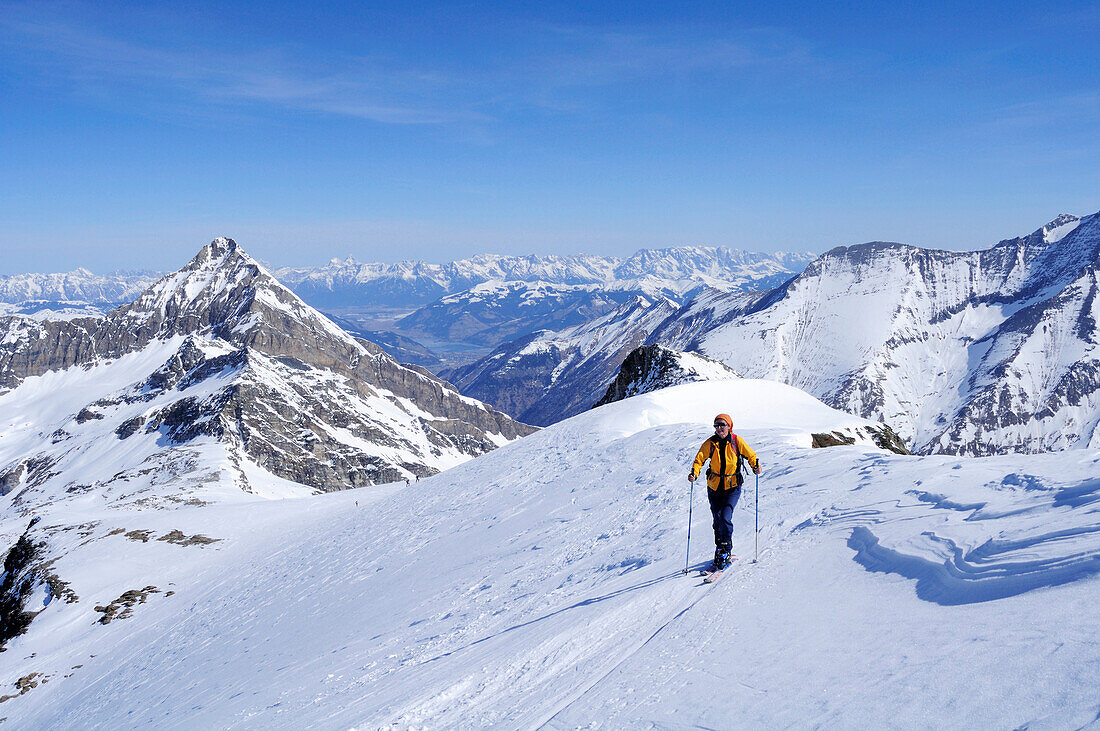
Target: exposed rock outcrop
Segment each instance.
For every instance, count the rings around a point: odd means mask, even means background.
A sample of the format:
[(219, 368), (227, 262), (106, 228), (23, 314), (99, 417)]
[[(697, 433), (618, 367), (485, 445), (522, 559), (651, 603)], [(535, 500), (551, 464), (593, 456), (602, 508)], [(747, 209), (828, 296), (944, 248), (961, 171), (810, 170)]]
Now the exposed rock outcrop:
[(861, 429), (850, 429), (846, 431), (836, 431), (812, 434), (812, 448), (820, 448), (837, 446), (854, 445), (865, 437), (882, 449), (903, 455), (911, 454), (895, 431), (887, 425), (883, 424), (876, 426), (867, 426)]
[(616, 377), (608, 386), (604, 396), (592, 407), (596, 407), (633, 396), (688, 382), (741, 377), (738, 373), (724, 364), (695, 353), (682, 353), (654, 344), (639, 347), (630, 352), (622, 364)]

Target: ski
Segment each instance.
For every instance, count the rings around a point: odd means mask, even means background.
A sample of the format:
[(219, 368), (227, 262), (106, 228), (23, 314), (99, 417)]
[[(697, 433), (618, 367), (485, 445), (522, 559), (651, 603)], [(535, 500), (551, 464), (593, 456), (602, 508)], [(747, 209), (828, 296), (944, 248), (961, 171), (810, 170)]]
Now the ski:
[[(724, 569), (716, 570), (718, 571), (706, 569), (701, 571), (699, 575), (703, 578), (704, 583), (713, 583), (717, 581), (723, 573)], [(730, 565), (737, 560), (737, 556), (731, 556)]]

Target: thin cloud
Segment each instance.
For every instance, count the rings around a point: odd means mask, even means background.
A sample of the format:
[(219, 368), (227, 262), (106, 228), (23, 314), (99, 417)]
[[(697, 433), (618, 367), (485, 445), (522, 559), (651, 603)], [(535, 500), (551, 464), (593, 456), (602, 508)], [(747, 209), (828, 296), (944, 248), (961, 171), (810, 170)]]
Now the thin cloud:
[(131, 91), (151, 92), (181, 108), (208, 102), (222, 110), (260, 105), (356, 118), (393, 125), (440, 125), (459, 122), (493, 123), (511, 110), (523, 107), (566, 114), (584, 114), (601, 101), (587, 92), (595, 89), (647, 81), (663, 82), (687, 75), (730, 79), (752, 73), (816, 73), (827, 67), (805, 44), (780, 29), (754, 29), (725, 33), (692, 27), (674, 27), (626, 29), (518, 21), (505, 29), (505, 45), (514, 45), (507, 63), (487, 62), (477, 54), (435, 62), (437, 67), (425, 68), (374, 58), (319, 54), (292, 58), (282, 51), (227, 50), (208, 47), (163, 47), (109, 35), (97, 29), (29, 6), (14, 6), (0, 18), (0, 30), (21, 64), (31, 63), (77, 85), (80, 90), (97, 89), (114, 99), (128, 99)]
[(1091, 90), (1071, 94), (1061, 95), (1034, 101), (1006, 106), (997, 111), (996, 120), (999, 125), (1020, 128), (1030, 128), (1060, 125), (1069, 122), (1085, 123), (1100, 120), (1100, 91)]
[(596, 86), (682, 75), (714, 74), (719, 76), (751, 69), (766, 70), (770, 73), (821, 66), (823, 60), (814, 58), (808, 46), (786, 32), (772, 29), (758, 29), (719, 33), (692, 28), (663, 28), (658, 32), (646, 29), (626, 30), (585, 26), (549, 25), (531, 26), (527, 31), (531, 41), (525, 70), (516, 73), (535, 83), (540, 81), (559, 86)]
[(360, 59), (335, 59), (328, 68), (311, 68), (289, 62), (278, 53), (226, 52), (210, 48), (165, 49), (111, 37), (96, 30), (41, 18), (19, 18), (9, 15), (0, 17), (0, 24), (9, 52), (19, 53), (21, 63), (34, 63), (79, 85), (128, 89), (142, 87), (184, 95), (190, 100), (228, 105), (256, 102), (286, 108), (347, 116), (388, 124), (438, 124), (462, 120), (485, 119), (485, 115), (471, 111), (438, 108), (429, 103), (407, 103), (402, 98), (433, 98), (435, 81), (428, 75), (392, 69)]

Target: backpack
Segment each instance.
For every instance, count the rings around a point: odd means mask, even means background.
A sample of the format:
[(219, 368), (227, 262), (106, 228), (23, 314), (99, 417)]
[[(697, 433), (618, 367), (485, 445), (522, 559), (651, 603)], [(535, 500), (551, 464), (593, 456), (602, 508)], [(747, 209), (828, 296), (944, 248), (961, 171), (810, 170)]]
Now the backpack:
[[(735, 468), (732, 474), (736, 477), (734, 489), (739, 488), (744, 481), (742, 473), (742, 457), (739, 447), (738, 438), (735, 433), (730, 432), (730, 440), (737, 456)], [(708, 473), (712, 474), (716, 474), (712, 469), (714, 462), (714, 454), (716, 447), (715, 439), (712, 437), (710, 441), (711, 447), (709, 458)]]

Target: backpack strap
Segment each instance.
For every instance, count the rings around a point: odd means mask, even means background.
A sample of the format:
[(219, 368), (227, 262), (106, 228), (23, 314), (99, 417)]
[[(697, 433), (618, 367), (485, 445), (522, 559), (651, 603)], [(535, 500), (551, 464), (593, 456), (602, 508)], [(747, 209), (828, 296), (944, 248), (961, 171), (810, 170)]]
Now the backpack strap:
[(736, 467), (734, 472), (738, 477), (738, 481), (741, 482), (742, 460), (742, 456), (740, 452), (738, 439), (737, 435), (731, 432), (730, 437), (732, 443), (735, 449), (737, 456)]

